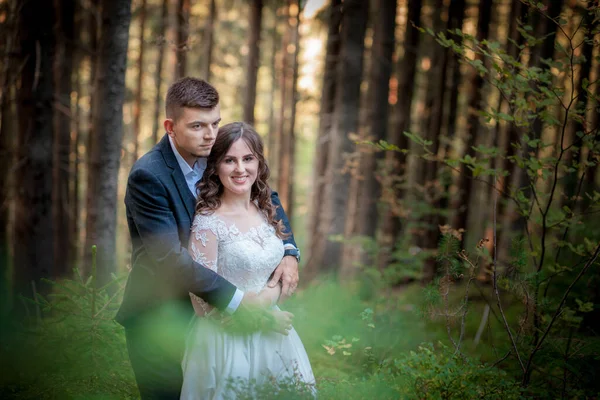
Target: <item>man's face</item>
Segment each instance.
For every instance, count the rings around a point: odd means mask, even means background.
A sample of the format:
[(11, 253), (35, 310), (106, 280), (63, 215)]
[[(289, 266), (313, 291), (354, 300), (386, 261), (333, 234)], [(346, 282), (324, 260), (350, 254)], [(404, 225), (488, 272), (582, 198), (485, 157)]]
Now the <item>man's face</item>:
[(184, 108), (177, 120), (167, 119), (164, 124), (166, 131), (173, 140), (176, 148), (183, 158), (192, 166), (199, 157), (206, 157), (209, 155), (216, 138), (219, 124), (221, 120), (220, 113), (220, 106), (218, 103), (214, 108), (210, 109), (204, 108)]

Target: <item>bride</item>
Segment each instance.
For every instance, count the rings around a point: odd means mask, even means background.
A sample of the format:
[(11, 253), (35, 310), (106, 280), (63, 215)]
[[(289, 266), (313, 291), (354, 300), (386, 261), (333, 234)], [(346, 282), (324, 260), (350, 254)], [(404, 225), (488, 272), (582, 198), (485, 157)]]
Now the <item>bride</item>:
[(217, 272), (246, 293), (257, 293), (260, 303), (268, 308), (271, 318), (279, 328), (280, 333), (269, 330), (240, 333), (227, 329), (224, 319), (206, 303), (197, 296), (190, 294), (197, 315), (187, 340), (182, 366), (184, 375), (181, 399), (218, 399), (235, 397), (230, 385), (234, 381), (252, 381), (258, 384), (284, 379), (291, 379), (314, 387), (314, 376), (304, 347), (298, 335), (291, 325), (292, 314), (280, 310), (276, 306), (282, 287), (267, 288), (266, 282), (283, 257), (284, 249), (282, 238), (286, 237), (283, 226), (274, 221), (275, 209), (270, 200), (270, 189), (267, 183), (269, 170), (264, 158), (262, 141), (253, 128), (245, 123), (233, 123), (221, 127), (207, 162), (207, 169), (198, 185), (200, 196), (197, 203), (189, 247), (195, 261)]

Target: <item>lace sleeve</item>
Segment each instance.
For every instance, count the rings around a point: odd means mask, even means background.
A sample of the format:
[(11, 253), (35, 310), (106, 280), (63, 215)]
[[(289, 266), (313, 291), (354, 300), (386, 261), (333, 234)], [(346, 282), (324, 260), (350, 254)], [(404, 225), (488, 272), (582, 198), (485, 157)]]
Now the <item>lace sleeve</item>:
[(216, 235), (210, 230), (202, 229), (195, 223), (192, 227), (192, 233), (190, 237), (190, 244), (189, 246), (192, 257), (196, 262), (216, 272), (217, 272), (218, 244)]
[[(211, 229), (210, 225), (206, 219), (211, 217), (197, 215), (192, 226), (189, 244), (189, 251), (194, 261), (205, 267), (217, 272), (218, 246), (218, 241), (215, 230)], [(215, 309), (202, 299), (194, 294), (190, 293), (193, 305), (197, 315), (204, 316), (212, 313)]]

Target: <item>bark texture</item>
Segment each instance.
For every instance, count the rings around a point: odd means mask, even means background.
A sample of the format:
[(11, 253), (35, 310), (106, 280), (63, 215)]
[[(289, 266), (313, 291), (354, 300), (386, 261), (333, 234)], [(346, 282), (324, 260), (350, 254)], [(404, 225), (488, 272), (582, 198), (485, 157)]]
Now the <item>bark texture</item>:
[(56, 13), (52, 2), (41, 0), (28, 0), (21, 5), (19, 13), (19, 29), (22, 61), (21, 78), (21, 85), (18, 91), (18, 159), (16, 201), (14, 257), (14, 264), (20, 266), (15, 269), (14, 293), (31, 298), (34, 294), (33, 286), (37, 292), (46, 293), (49, 288), (41, 282), (41, 278), (52, 278), (54, 273), (54, 260), (52, 202), (53, 140), (54, 133), (53, 114), (53, 98), (55, 87), (53, 72), (55, 41), (52, 16)]
[(56, 127), (54, 141), (54, 203), (55, 233), (54, 237), (55, 243), (55, 255), (56, 275), (67, 275), (71, 270), (71, 254), (73, 238), (71, 236), (71, 219), (76, 217), (71, 212), (69, 189), (70, 180), (71, 128), (72, 112), (71, 101), (73, 62), (75, 38), (74, 34), (75, 0), (66, 0), (61, 2), (57, 11), (58, 18), (56, 64), (55, 62), (56, 96), (55, 119)]
[[(409, 0), (407, 21), (405, 29), (403, 48), (403, 57), (398, 60), (397, 75), (398, 84), (397, 93), (397, 100), (391, 121), (391, 128), (388, 141), (402, 149), (406, 149), (408, 145), (408, 138), (402, 133), (409, 130), (411, 123), (411, 111), (414, 93), (417, 62), (421, 35), (417, 28), (421, 23), (421, 16), (422, 0)], [(381, 269), (385, 268), (390, 261), (391, 253), (400, 235), (401, 227), (400, 210), (397, 206), (397, 200), (402, 197), (403, 193), (399, 185), (400, 181), (405, 174), (406, 156), (400, 152), (389, 152), (386, 156), (386, 163), (382, 186), (384, 190), (382, 194), (384, 202), (387, 206), (382, 215), (382, 223), (380, 235), (378, 239), (380, 250), (378, 258), (378, 264)]]
[(340, 31), (342, 13), (341, 12), (341, 0), (332, 0), (329, 7), (328, 26), (323, 83), (321, 99), (319, 129), (316, 144), (315, 154), (312, 196), (308, 228), (310, 240), (310, 252), (305, 271), (305, 276), (307, 280), (314, 278), (319, 271), (321, 264), (317, 264), (317, 260), (322, 260), (327, 238), (326, 226), (320, 222), (323, 217), (324, 193), (326, 182), (326, 173), (328, 166), (328, 160), (337, 82), (336, 72), (341, 44)]
[[(358, 132), (358, 112), (360, 101), (360, 87), (362, 82), (364, 41), (369, 7), (369, 1), (349, 0), (343, 3), (342, 16), (340, 61), (337, 66), (337, 74), (339, 81), (344, 83), (336, 87), (335, 107), (328, 158), (329, 163), (326, 175), (325, 202), (323, 216), (321, 223), (325, 224), (327, 236), (344, 234), (345, 222), (351, 177), (345, 169), (347, 156), (354, 151), (354, 145), (349, 136)], [(322, 264), (324, 268), (340, 267), (342, 243), (338, 240), (327, 240), (323, 257)]]
[(252, 0), (250, 6), (250, 14), (248, 42), (249, 51), (246, 69), (246, 89), (244, 95), (244, 99), (243, 118), (245, 122), (254, 125), (254, 111), (256, 100), (256, 93), (258, 70), (260, 57), (259, 53), (260, 37), (260, 33), (262, 21), (263, 0)]
[(116, 219), (118, 174), (121, 155), (121, 147), (123, 132), (123, 107), (125, 91), (125, 77), (129, 28), (131, 17), (131, 0), (103, 0), (102, 5), (102, 36), (100, 41), (95, 92), (98, 99), (94, 116), (94, 145), (91, 157), (90, 174), (96, 177), (88, 185), (88, 196), (97, 213), (88, 223), (88, 248), (95, 244), (98, 249), (98, 284), (102, 285), (110, 279), (110, 274), (116, 272)]

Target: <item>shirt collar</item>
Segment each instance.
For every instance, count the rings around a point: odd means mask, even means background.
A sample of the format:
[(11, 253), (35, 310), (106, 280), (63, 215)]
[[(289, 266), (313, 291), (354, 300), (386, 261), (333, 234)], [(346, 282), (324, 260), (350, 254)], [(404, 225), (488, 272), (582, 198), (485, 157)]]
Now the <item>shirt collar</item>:
[(193, 173), (201, 175), (206, 168), (206, 158), (199, 158), (195, 163), (193, 168), (189, 166), (189, 165), (184, 159), (178, 151), (174, 143), (173, 139), (169, 136), (169, 141), (183, 175), (186, 176), (191, 173)]

